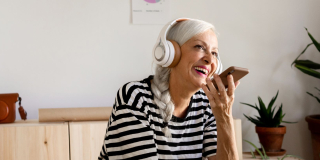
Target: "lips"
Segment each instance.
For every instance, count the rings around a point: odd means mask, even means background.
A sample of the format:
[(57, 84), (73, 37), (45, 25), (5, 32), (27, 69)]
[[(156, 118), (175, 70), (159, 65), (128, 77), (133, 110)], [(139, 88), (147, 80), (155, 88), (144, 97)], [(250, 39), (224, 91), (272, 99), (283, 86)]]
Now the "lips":
[(206, 67), (200, 66), (196, 66), (198, 67), (194, 67), (195, 71), (202, 76), (207, 76), (209, 72), (209, 71)]

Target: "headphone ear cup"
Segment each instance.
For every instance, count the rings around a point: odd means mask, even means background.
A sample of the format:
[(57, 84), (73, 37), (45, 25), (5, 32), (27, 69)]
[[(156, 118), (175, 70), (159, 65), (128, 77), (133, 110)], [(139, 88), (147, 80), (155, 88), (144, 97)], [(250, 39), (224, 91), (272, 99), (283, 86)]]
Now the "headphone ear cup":
[(218, 67), (216, 71), (216, 75), (217, 73), (218, 75), (222, 73), (222, 68), (223, 68), (221, 60), (219, 54), (217, 58), (218, 63)]
[(167, 41), (167, 43), (171, 43), (174, 48), (173, 51), (174, 49), (174, 53), (170, 53), (170, 57), (172, 55), (174, 55), (174, 58), (172, 62), (168, 67), (168, 68), (172, 68), (176, 66), (179, 62), (181, 58), (181, 51), (180, 47), (178, 43), (172, 40), (168, 40), (170, 41)]

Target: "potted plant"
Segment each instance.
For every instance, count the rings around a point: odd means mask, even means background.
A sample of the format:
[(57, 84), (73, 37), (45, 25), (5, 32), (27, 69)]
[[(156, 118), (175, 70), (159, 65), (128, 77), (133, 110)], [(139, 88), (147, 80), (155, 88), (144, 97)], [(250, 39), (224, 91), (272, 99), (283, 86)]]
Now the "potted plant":
[[(305, 53), (305, 52), (309, 46), (314, 45), (320, 53), (320, 45), (313, 37), (308, 31), (306, 27), (306, 29), (308, 35), (312, 41), (312, 43), (308, 44), (304, 50), (298, 56), (292, 64), (293, 65), (298, 69), (304, 73), (313, 77), (320, 79), (320, 72), (319, 72), (315, 70), (320, 69), (320, 64), (309, 60), (299, 60), (300, 56)], [(313, 149), (313, 154), (314, 160), (320, 160), (320, 115), (318, 114), (316, 115), (310, 115), (305, 118), (305, 119), (308, 123), (308, 127), (311, 132), (312, 143)], [(319, 103), (320, 105), (320, 98), (314, 95), (309, 92), (307, 92), (307, 94), (315, 98)], [(319, 89), (315, 87), (315, 88), (320, 94), (320, 89)]]
[(274, 102), (276, 101), (279, 91), (278, 91), (275, 97), (272, 98), (267, 107), (259, 96), (258, 95), (259, 106), (256, 105), (258, 104), (253, 105), (245, 103), (240, 103), (246, 105), (247, 105), (257, 110), (259, 114), (259, 116), (255, 116), (255, 118), (244, 115), (247, 119), (256, 125), (255, 129), (258, 135), (261, 145), (264, 146), (265, 151), (268, 156), (278, 156), (283, 155), (287, 152), (283, 149), (281, 149), (282, 144), (284, 135), (286, 132), (286, 127), (279, 124), (284, 123), (296, 123), (294, 122), (290, 122), (284, 121), (282, 120), (285, 115), (282, 110), (282, 103), (280, 106), (276, 112), (275, 113), (276, 106), (274, 106)]

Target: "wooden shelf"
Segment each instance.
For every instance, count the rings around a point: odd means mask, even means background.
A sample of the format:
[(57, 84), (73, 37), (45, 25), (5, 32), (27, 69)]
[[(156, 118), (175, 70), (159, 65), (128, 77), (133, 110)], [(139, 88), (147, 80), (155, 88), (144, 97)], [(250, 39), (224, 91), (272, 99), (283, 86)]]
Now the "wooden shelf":
[[(262, 159), (261, 157), (256, 155), (256, 158), (252, 158), (252, 156), (250, 152), (243, 152), (243, 160), (262, 160)], [(269, 156), (269, 159), (267, 160), (278, 160), (279, 157), (280, 159), (284, 156)], [(288, 157), (283, 160), (304, 160), (302, 159), (292, 157)]]

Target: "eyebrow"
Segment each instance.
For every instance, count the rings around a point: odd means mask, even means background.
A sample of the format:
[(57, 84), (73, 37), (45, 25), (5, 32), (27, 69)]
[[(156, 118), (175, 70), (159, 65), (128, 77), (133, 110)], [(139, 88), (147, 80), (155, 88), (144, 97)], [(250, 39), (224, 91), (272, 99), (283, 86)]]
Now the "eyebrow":
[[(195, 39), (194, 41), (200, 41), (206, 45), (207, 46), (208, 46), (207, 43), (199, 39)], [(218, 50), (218, 51), (220, 50), (216, 47), (213, 47), (214, 50)]]

